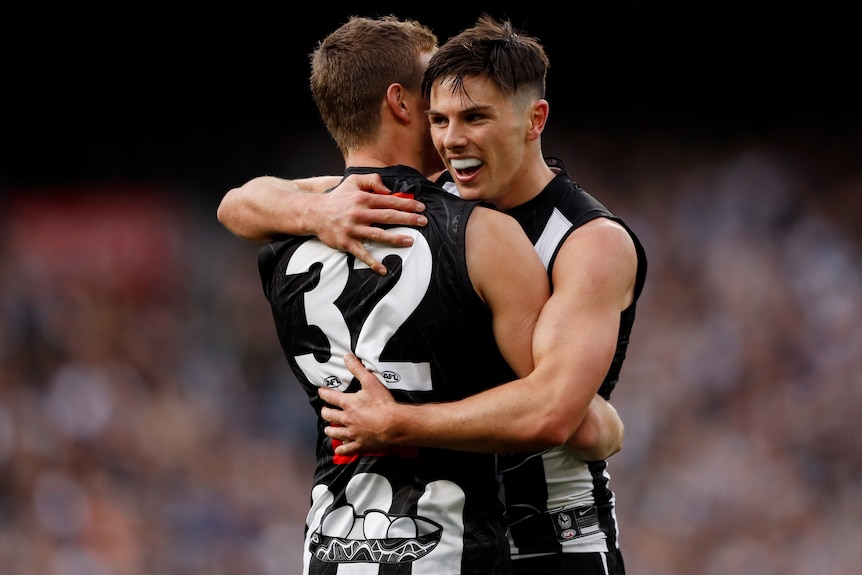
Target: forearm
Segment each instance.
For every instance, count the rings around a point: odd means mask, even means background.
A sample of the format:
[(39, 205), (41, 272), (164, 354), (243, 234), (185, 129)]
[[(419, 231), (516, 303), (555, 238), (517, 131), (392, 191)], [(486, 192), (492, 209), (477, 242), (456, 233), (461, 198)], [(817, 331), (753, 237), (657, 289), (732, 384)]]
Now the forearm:
[[(601, 460), (621, 449), (623, 429), (615, 409), (595, 393), (608, 364), (601, 351), (589, 344), (596, 339), (588, 337), (581, 340), (585, 345), (564, 345), (559, 349), (570, 349), (566, 354), (558, 351), (537, 354), (536, 369), (527, 376), (455, 402), (423, 405), (389, 413), (386, 422), (392, 424), (391, 435), (386, 442), (480, 452), (497, 453), (532, 451), (566, 445), (583, 460)], [(597, 358), (597, 361), (579, 361), (581, 357)]]
[[(536, 368), (527, 376), (492, 388), (456, 402), (420, 406), (421, 411), (412, 410), (391, 414), (397, 433), (390, 439), (401, 444), (495, 453), (528, 451), (571, 444), (594, 460), (612, 451), (619, 440), (619, 430), (603, 428), (615, 413), (611, 405), (587, 416), (609, 362), (608, 353), (601, 351), (609, 346), (593, 332), (591, 337), (566, 338), (562, 330), (565, 320), (548, 315), (544, 328), (537, 328), (535, 341)], [(589, 427), (578, 431), (586, 417)]]
[(314, 224), (312, 202), (319, 200), (318, 194), (310, 193), (301, 188), (298, 183), (269, 176), (261, 176), (248, 181), (242, 186), (229, 190), (223, 198), (218, 208), (217, 217), (220, 223), (233, 234), (245, 240), (260, 242), (269, 241), (280, 235), (311, 235)]
[(414, 405), (401, 404), (386, 415), (386, 423), (380, 426), (385, 432), (384, 442), (402, 445), (414, 445), (489, 453), (517, 452), (539, 450), (564, 444), (574, 431), (574, 425), (560, 417), (562, 412), (553, 408), (554, 402), (528, 378), (507, 383), (470, 397), (455, 402)]
[(624, 425), (615, 408), (601, 397), (596, 396), (577, 428), (572, 432), (572, 425), (558, 419), (560, 410), (547, 411), (548, 403), (533, 402), (530, 398), (540, 396), (529, 391), (528, 382), (519, 380), (469, 398), (455, 402), (418, 405), (401, 404), (387, 416), (388, 424), (382, 425), (379, 431), (385, 438), (386, 443), (444, 448), (475, 452), (495, 453), (529, 451), (565, 445), (581, 460), (596, 461), (607, 459), (622, 449), (625, 432)]
[[(355, 356), (349, 355), (344, 360), (352, 374), (361, 381), (361, 389), (353, 394), (322, 388), (317, 392), (328, 405), (322, 408), (321, 417), (332, 424), (326, 428), (326, 435), (349, 443), (336, 448), (340, 454), (357, 453), (390, 445), (408, 445), (490, 453), (534, 451), (567, 444), (578, 429), (592, 401), (604, 401), (587, 387), (582, 391), (567, 378), (551, 377), (551, 373), (570, 373), (556, 362), (550, 368), (517, 380), (499, 385), (483, 392), (458, 401), (443, 403), (409, 404), (396, 402), (390, 393), (376, 376), (365, 368)], [(586, 441), (588, 433), (582, 432), (579, 439)], [(608, 452), (614, 448), (605, 446)]]

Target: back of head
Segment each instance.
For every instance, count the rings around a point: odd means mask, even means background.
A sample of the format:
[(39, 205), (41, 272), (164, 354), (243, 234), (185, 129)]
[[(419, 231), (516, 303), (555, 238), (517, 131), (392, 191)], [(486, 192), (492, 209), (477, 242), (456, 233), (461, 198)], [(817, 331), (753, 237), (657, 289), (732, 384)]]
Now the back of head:
[(393, 16), (370, 18), (354, 16), (320, 42), (311, 55), (311, 92), (325, 125), (343, 154), (373, 140), (377, 135), (381, 119), (381, 103), (391, 83), (401, 83), (406, 89), (420, 92), (424, 66), (421, 55), (435, 52), (438, 40), (429, 28), (415, 21), (409, 20), (402, 21)]
[(463, 78), (473, 76), (488, 76), (504, 94), (511, 96), (523, 95), (530, 98), (544, 98), (545, 82), (549, 61), (543, 47), (537, 39), (517, 31), (509, 21), (499, 21), (487, 15), (482, 15), (474, 26), (463, 31), (443, 44), (430, 60), (422, 82), (422, 91), (426, 96), (430, 95), (432, 85), (444, 79), (451, 84), (452, 93), (462, 90)]

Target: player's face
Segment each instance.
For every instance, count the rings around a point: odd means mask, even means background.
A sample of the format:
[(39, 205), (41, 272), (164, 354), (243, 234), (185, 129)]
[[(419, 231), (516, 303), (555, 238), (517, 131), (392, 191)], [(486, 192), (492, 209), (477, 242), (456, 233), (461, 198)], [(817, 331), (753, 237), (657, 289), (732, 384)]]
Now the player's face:
[(463, 89), (453, 93), (451, 79), (435, 82), (431, 91), (429, 117), (434, 145), (452, 176), (462, 197), (473, 200), (480, 199), (491, 202), (503, 210), (521, 203), (514, 185), (519, 173), (523, 173), (527, 159), (527, 144), (531, 126), (530, 112), (518, 105), (515, 99), (506, 95), (486, 76), (474, 76), (463, 79)]

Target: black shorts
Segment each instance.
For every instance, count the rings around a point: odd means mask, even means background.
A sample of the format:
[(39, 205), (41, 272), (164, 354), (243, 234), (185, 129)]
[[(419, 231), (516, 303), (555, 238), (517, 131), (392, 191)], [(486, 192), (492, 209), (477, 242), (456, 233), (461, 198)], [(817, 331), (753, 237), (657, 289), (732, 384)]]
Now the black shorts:
[(625, 570), (622, 555), (618, 549), (607, 553), (565, 553), (513, 560), (513, 575), (625, 575)]

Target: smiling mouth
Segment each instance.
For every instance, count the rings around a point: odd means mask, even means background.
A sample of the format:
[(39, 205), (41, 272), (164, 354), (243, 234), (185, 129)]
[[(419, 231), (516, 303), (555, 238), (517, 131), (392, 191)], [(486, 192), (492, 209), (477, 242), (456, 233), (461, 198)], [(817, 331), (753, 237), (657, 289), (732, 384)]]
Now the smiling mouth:
[(452, 168), (456, 173), (459, 176), (465, 177), (474, 174), (483, 165), (482, 161), (476, 158), (459, 158), (450, 160), (450, 164)]

